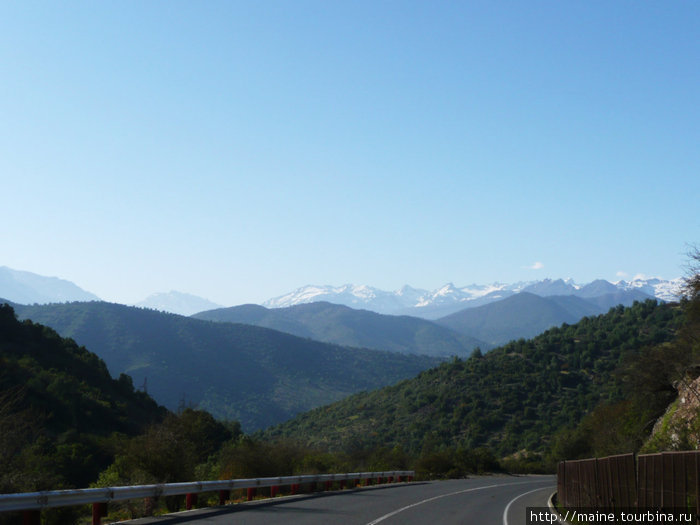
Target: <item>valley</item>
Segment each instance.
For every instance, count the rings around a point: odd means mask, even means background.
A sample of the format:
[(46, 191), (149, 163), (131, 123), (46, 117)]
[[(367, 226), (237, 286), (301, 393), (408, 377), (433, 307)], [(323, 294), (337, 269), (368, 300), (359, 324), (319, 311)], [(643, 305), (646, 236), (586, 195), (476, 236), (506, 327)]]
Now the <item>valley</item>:
[(146, 309), (95, 301), (42, 305), (13, 305), (18, 317), (47, 325), (93, 351), (104, 360), (112, 375), (129, 374), (137, 387), (153, 396), (160, 403), (172, 410), (190, 406), (206, 409), (221, 420), (238, 420), (246, 431), (253, 431), (285, 420), (300, 412), (337, 400), (356, 392), (388, 385), (439, 363), (439, 359), (425, 356), (347, 347), (319, 342), (256, 326), (232, 323), (217, 323)]

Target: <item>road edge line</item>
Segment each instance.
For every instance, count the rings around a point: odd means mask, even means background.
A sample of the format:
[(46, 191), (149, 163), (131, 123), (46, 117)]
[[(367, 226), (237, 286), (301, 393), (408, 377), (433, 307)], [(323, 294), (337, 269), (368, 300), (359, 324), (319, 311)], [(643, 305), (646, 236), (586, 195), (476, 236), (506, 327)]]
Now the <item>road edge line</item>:
[(571, 525), (571, 523), (565, 520), (556, 508), (554, 504), (554, 499), (557, 495), (557, 492), (555, 490), (550, 496), (548, 500), (548, 507), (550, 511), (553, 515), (557, 517), (559, 523), (566, 525)]
[(503, 515), (503, 525), (508, 525), (507, 513), (511, 505), (520, 498), (528, 494), (542, 490), (544, 488), (537, 488), (518, 495), (509, 501), (504, 510)]

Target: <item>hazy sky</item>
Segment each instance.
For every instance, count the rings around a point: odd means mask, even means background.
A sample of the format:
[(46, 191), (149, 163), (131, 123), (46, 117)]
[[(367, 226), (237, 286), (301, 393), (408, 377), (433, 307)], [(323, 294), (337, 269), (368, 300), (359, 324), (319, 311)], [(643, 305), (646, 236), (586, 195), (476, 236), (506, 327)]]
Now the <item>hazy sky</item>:
[(688, 243), (700, 243), (700, 38), (700, 3), (696, 1), (366, 1), (142, 1), (30, 2), (0, 2), (0, 172), (3, 218), (0, 230), (0, 265), (68, 279), (108, 301), (135, 302), (154, 292), (176, 290), (200, 295), (225, 305), (262, 301), (306, 284), (366, 284), (392, 290), (404, 284), (432, 289), (451, 281), (458, 285), (565, 277), (581, 282), (642, 274), (671, 278), (682, 275)]

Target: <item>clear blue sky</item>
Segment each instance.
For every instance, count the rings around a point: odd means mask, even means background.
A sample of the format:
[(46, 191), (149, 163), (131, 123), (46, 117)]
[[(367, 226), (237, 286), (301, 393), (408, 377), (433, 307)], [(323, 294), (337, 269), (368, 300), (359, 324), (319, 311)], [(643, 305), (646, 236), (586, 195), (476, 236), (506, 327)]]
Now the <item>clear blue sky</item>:
[(641, 273), (670, 279), (682, 275), (688, 243), (700, 243), (700, 3), (696, 1), (465, 1), (461, 2), (367, 1), (166, 1), (0, 2), (0, 171), (3, 217), (0, 244), (0, 265), (68, 279), (107, 300), (133, 303), (154, 292), (176, 290), (197, 294), (226, 305), (261, 301), (306, 284), (367, 284), (390, 290), (405, 284), (432, 289), (452, 280), (456, 285), (565, 277), (581, 282)]

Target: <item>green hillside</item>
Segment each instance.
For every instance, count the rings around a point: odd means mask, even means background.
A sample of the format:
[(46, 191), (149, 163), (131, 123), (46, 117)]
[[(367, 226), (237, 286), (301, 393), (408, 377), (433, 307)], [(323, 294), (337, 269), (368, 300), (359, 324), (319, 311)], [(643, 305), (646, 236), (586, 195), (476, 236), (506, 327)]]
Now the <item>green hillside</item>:
[(349, 346), (377, 349), (395, 352), (447, 357), (454, 356), (468, 356), (475, 347), (492, 348), (487, 343), (423, 319), (407, 316), (384, 315), (366, 310), (360, 310), (326, 302), (316, 302), (283, 308), (268, 309), (257, 305), (244, 305), (201, 312), (191, 317), (210, 321), (244, 323), (269, 328), (325, 342)]
[(628, 308), (617, 307), (598, 317), (585, 318), (576, 324), (552, 329), (530, 340), (518, 340), (485, 354), (451, 362), (421, 373), (417, 377), (376, 391), (358, 394), (337, 403), (310, 411), (286, 423), (267, 430), (264, 435), (268, 439), (289, 438), (330, 450), (350, 450), (354, 448), (399, 446), (413, 455), (432, 445), (468, 448), (487, 446), (502, 456), (524, 450), (543, 451), (548, 447), (552, 435), (565, 426), (576, 423), (602, 400), (617, 398), (622, 395), (612, 373), (626, 356), (632, 355), (646, 346), (672, 340), (681, 318), (681, 310), (676, 306), (647, 301)]
[(572, 296), (560, 296), (556, 299), (549, 297), (543, 297), (527, 292), (522, 292), (500, 301), (478, 307), (463, 310), (437, 320), (437, 323), (462, 333), (468, 333), (494, 344), (503, 344), (514, 339), (534, 337), (549, 328), (565, 323), (574, 323), (583, 316), (600, 313), (597, 308), (580, 298)]
[(134, 391), (130, 378), (124, 375), (115, 380), (110, 375), (104, 362), (95, 355), (71, 340), (62, 338), (52, 329), (26, 321), (22, 323), (17, 320), (11, 307), (3, 304), (0, 308), (0, 493), (72, 486), (87, 486), (113, 459), (114, 433), (131, 436), (141, 433), (149, 424), (161, 421), (167, 412), (144, 393)]
[(88, 347), (102, 358), (114, 376), (124, 372), (132, 376), (137, 387), (145, 386), (149, 394), (170, 409), (192, 404), (208, 411), (218, 418), (240, 421), (245, 430), (255, 430), (283, 421), (300, 412), (335, 401), (359, 391), (377, 388), (411, 376), (438, 363), (434, 358), (343, 347), (309, 340), (272, 330), (248, 325), (204, 321), (167, 313), (101, 302), (24, 306), (16, 305), (18, 316), (40, 322)]
[(633, 290), (605, 294), (598, 296), (582, 298), (572, 295), (542, 296), (527, 292), (522, 292), (490, 304), (465, 309), (437, 320), (436, 323), (460, 333), (469, 335), (485, 341), (495, 347), (516, 339), (533, 337), (550, 328), (566, 323), (573, 324), (585, 316), (601, 314), (618, 305), (630, 306), (636, 301), (641, 302), (651, 298), (646, 294)]

